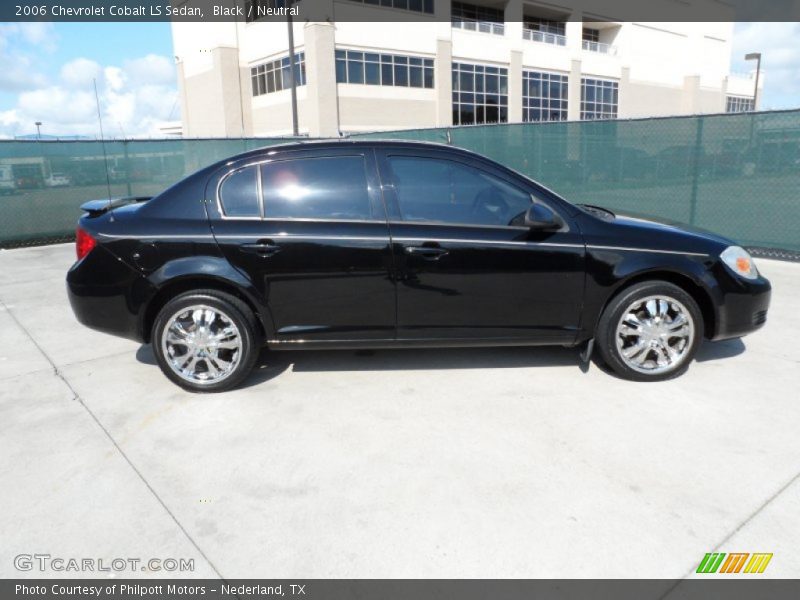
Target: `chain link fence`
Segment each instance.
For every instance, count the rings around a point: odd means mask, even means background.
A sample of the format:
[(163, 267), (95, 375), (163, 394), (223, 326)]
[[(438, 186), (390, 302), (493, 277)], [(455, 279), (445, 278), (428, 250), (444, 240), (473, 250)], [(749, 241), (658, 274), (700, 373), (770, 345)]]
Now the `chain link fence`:
[[(479, 152), (536, 179), (573, 201), (665, 218), (705, 228), (730, 237), (766, 256), (800, 258), (800, 110), (741, 114), (606, 121), (510, 124), (413, 130), (353, 135), (355, 139), (395, 138), (444, 142)], [(84, 141), (68, 142), (0, 141), (0, 212), (0, 246), (22, 245), (71, 235), (81, 203), (89, 199), (111, 196), (154, 195), (180, 178), (212, 162), (249, 149), (290, 141), (283, 139), (203, 139), (105, 142)]]
[[(624, 120), (515, 124), (401, 131), (392, 133), (390, 137), (450, 143), (484, 154), (543, 183), (572, 201), (674, 220), (717, 232), (755, 249), (785, 251), (772, 255), (784, 257), (800, 256), (800, 110), (754, 113)], [(386, 138), (385, 132), (358, 137)]]

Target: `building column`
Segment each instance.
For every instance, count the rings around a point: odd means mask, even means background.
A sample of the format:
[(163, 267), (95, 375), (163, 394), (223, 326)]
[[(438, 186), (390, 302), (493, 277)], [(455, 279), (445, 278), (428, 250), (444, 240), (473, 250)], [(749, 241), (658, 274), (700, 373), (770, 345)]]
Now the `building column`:
[(685, 76), (684, 80), (681, 107), (683, 114), (688, 115), (698, 114), (700, 111), (699, 93), (700, 83), (700, 76), (696, 75)]
[(520, 123), (523, 121), (522, 82), (523, 77), (522, 70), (522, 52), (517, 50), (511, 50), (508, 75), (508, 123)]
[(307, 22), (304, 27), (304, 46), (306, 69), (306, 99), (303, 112), (306, 118), (309, 134), (313, 137), (339, 137), (339, 112), (335, 65), (335, 26), (329, 22)]
[(568, 20), (565, 25), (566, 45), (571, 57), (579, 57), (582, 51), (583, 25), (583, 12), (578, 9), (572, 11)]
[(176, 68), (177, 73), (178, 89), (181, 106), (181, 116), (182, 126), (181, 137), (188, 137), (192, 136), (189, 115), (189, 105), (186, 87), (184, 64), (182, 59), (177, 59)]
[(240, 77), (239, 54), (238, 48), (226, 47), (217, 47), (212, 50), (214, 73), (218, 76), (222, 104), (219, 108), (221, 109), (222, 124), (225, 137), (242, 137), (246, 135), (243, 119), (243, 101)]
[(629, 104), (631, 83), (630, 82), (630, 67), (622, 67), (621, 72), (620, 79), (618, 83), (618, 118), (626, 118), (630, 117)]
[(452, 113), (453, 109), (452, 92), (452, 44), (451, 40), (437, 39), (437, 49), (435, 63), (435, 83), (437, 103), (437, 111), (436, 122), (437, 126), (442, 127), (452, 126), (453, 122)]
[(573, 121), (581, 120), (581, 80), (582, 76), (580, 60), (571, 60), (571, 68), (568, 77), (568, 120)]

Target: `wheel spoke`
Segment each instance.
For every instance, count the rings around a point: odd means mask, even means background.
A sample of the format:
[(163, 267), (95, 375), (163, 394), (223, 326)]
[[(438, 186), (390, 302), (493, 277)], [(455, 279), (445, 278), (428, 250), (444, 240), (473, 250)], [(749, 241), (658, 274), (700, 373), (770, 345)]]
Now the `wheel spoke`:
[(622, 351), (624, 358), (633, 359), (645, 350), (646, 346), (643, 342), (639, 341), (638, 343)]
[(220, 372), (219, 368), (212, 358), (208, 357), (204, 357), (204, 362), (205, 366), (206, 364), (208, 377), (215, 378), (219, 376)]

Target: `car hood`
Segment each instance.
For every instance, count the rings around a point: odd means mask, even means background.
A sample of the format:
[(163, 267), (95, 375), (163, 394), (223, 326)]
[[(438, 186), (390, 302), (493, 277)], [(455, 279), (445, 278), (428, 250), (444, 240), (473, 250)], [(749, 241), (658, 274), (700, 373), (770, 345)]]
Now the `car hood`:
[(716, 233), (699, 227), (668, 219), (626, 211), (627, 212), (615, 213), (617, 222), (630, 226), (634, 226), (657, 231), (669, 232), (679, 234), (687, 234), (694, 237), (703, 238), (723, 244), (728, 245), (736, 244), (732, 240)]
[(737, 244), (726, 237), (701, 228), (665, 218), (660, 218), (629, 211), (613, 212), (613, 217), (598, 219), (604, 223), (597, 233), (608, 241), (618, 242), (624, 239), (641, 246), (659, 249), (696, 250), (713, 253), (721, 252), (725, 247)]

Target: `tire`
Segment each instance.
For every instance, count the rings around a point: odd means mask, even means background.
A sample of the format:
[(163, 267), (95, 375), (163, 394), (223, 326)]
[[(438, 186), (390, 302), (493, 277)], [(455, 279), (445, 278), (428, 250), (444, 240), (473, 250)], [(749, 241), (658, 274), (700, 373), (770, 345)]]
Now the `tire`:
[[(155, 320), (152, 333), (152, 345), (159, 367), (169, 379), (184, 389), (194, 392), (219, 392), (232, 389), (242, 382), (252, 370), (258, 357), (261, 344), (260, 333), (253, 311), (241, 300), (229, 294), (211, 289), (201, 289), (180, 294), (163, 306)], [(186, 368), (180, 368), (185, 359)]]
[(600, 357), (610, 369), (622, 378), (635, 381), (661, 381), (679, 376), (687, 370), (702, 340), (704, 329), (702, 313), (694, 299), (683, 289), (669, 282), (653, 280), (635, 284), (623, 290), (609, 302), (598, 323), (595, 340)]

